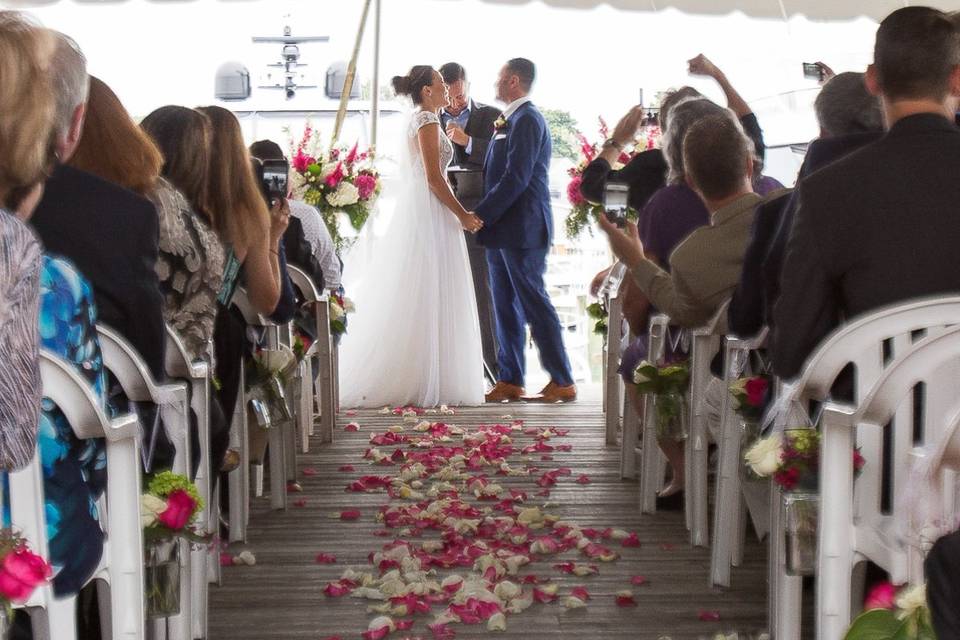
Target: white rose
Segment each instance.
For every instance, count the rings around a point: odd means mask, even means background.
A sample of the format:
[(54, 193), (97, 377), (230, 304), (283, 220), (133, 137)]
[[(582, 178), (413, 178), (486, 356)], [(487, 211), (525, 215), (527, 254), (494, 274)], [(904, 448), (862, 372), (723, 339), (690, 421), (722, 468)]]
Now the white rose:
[(900, 592), (895, 601), (896, 606), (900, 611), (899, 618), (906, 618), (919, 608), (927, 606), (926, 589), (926, 585), (922, 584), (913, 586)]
[(782, 436), (779, 432), (768, 437), (760, 439), (745, 453), (744, 458), (754, 473), (761, 477), (768, 477), (774, 474), (779, 467), (782, 455)]
[(158, 497), (151, 494), (143, 494), (141, 497), (141, 507), (140, 511), (141, 527), (146, 528), (152, 526), (157, 522), (157, 516), (161, 513), (165, 511), (168, 505), (166, 501)]
[(331, 321), (336, 321), (340, 320), (344, 318), (346, 314), (343, 308), (335, 301), (331, 300), (329, 306)]
[(345, 180), (339, 184), (336, 190), (326, 196), (327, 201), (334, 207), (340, 207), (355, 204), (359, 199), (359, 192), (356, 186)]

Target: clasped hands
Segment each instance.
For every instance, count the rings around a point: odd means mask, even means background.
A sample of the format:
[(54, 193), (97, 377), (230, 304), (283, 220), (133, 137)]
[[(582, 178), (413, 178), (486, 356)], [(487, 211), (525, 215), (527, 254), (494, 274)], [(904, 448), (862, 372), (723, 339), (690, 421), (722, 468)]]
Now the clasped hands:
[(461, 226), (468, 232), (475, 234), (483, 228), (484, 224), (483, 220), (473, 212), (467, 212), (466, 214), (460, 217)]

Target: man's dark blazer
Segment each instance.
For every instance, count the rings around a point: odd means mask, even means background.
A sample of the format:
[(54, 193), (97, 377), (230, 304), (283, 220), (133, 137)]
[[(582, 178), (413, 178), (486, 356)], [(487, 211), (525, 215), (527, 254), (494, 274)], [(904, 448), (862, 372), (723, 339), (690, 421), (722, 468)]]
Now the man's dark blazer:
[(477, 235), (478, 242), (487, 248), (504, 249), (541, 249), (549, 247), (552, 241), (553, 223), (548, 176), (552, 152), (551, 134), (543, 116), (531, 102), (523, 103), (510, 117), (502, 131), (496, 132), (489, 147), (484, 168), (484, 197), (474, 211), (486, 224)]
[[(471, 101), (471, 110), (464, 130), (466, 134), (472, 138), (471, 152), (467, 154), (466, 147), (454, 143), (454, 158), (453, 163), (462, 167), (479, 170), (483, 168), (487, 150), (494, 133), (494, 123), (501, 114), (500, 110), (494, 107)], [(444, 116), (444, 126), (449, 120), (449, 116)]]
[(924, 296), (960, 293), (960, 271), (957, 267), (957, 248), (960, 243), (960, 181), (955, 180), (960, 168), (960, 131), (951, 120), (934, 114), (918, 114), (899, 120), (883, 138), (807, 177), (800, 185), (798, 205), (785, 256), (780, 295), (774, 314), (773, 355), (775, 373), (785, 378), (794, 377), (824, 337), (846, 319), (889, 305)]
[(164, 360), (165, 330), (162, 308), (162, 298), (155, 266), (158, 257), (159, 223), (155, 207), (151, 202), (129, 191), (90, 174), (67, 166), (59, 166), (46, 184), (43, 197), (30, 221), (48, 252), (68, 258), (93, 284), (99, 320), (115, 329), (133, 345), (159, 380), (164, 378)]
[[(779, 296), (780, 278), (787, 238), (792, 227), (797, 201), (796, 192), (790, 192), (761, 205), (755, 214), (752, 238), (745, 255), (743, 271), (740, 282), (729, 307), (728, 320), (730, 331), (738, 336), (753, 336), (765, 325), (773, 326), (773, 306)], [(863, 132), (814, 140), (809, 146), (798, 176), (798, 183), (807, 176), (824, 167), (877, 140), (882, 136), (882, 132)]]

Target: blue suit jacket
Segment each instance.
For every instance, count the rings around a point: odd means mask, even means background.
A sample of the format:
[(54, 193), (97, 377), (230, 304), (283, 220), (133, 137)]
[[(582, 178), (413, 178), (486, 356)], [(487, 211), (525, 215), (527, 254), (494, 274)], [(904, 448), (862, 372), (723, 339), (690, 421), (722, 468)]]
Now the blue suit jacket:
[(484, 197), (475, 209), (475, 213), (484, 221), (485, 225), (478, 235), (479, 243), (490, 248), (532, 249), (549, 247), (552, 239), (553, 225), (550, 194), (548, 184), (548, 174), (552, 150), (550, 133), (545, 120), (533, 104), (528, 102), (511, 115), (504, 130), (496, 131), (487, 151), (484, 169)]

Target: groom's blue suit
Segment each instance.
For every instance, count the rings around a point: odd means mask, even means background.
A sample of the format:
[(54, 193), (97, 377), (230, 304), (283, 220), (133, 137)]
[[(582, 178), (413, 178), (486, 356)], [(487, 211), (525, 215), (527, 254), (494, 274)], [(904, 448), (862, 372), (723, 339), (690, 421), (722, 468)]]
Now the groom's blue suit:
[(548, 178), (548, 173), (552, 151), (550, 132), (542, 115), (531, 102), (519, 107), (507, 120), (506, 126), (497, 130), (487, 152), (484, 169), (484, 197), (474, 211), (485, 223), (477, 240), (486, 247), (498, 342), (499, 381), (524, 386), (525, 363), (524, 352), (527, 322), (539, 350), (541, 363), (554, 382), (562, 386), (573, 385), (569, 362), (563, 345), (562, 332), (558, 316), (545, 289), (543, 277), (553, 232), (553, 223)]

